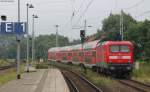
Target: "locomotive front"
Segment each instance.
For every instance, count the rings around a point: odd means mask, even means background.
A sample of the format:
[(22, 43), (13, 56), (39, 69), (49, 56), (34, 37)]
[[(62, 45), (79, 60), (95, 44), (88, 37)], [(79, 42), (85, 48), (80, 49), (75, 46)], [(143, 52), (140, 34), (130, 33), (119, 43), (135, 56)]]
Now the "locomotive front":
[(107, 60), (109, 67), (109, 71), (110, 69), (111, 73), (117, 74), (120, 75), (118, 74), (122, 75), (126, 75), (126, 76), (130, 75), (131, 71), (132, 73), (133, 65), (133, 61), (134, 63), (133, 56), (133, 46), (131, 42), (127, 41), (122, 41), (120, 42), (110, 42), (108, 46), (108, 55)]

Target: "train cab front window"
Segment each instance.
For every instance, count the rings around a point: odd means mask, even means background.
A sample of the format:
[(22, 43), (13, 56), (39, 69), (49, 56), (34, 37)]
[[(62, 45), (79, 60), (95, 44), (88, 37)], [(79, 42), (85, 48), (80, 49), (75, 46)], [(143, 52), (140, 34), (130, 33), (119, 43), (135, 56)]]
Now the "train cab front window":
[(129, 52), (129, 47), (127, 46), (120, 46), (120, 52)]
[(113, 45), (111, 46), (110, 47), (110, 52), (115, 52), (113, 53), (118, 52), (126, 52), (126, 53), (130, 51), (128, 46), (122, 45)]
[(119, 52), (119, 46), (110, 46), (110, 51), (113, 52)]

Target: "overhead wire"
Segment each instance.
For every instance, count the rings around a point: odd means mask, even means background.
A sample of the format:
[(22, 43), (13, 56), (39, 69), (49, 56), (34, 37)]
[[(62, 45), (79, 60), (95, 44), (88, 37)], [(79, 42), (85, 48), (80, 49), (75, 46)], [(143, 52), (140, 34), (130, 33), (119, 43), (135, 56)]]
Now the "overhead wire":
[(73, 19), (77, 14), (77, 12), (78, 14), (83, 5), (85, 1), (86, 0), (82, 0), (82, 1), (77, 11), (75, 9), (73, 6), (74, 6), (72, 2), (72, 0), (69, 1), (71, 1), (72, 9), (72, 13), (71, 18), (68, 22), (67, 25), (70, 21), (71, 23)]
[(63, 4), (67, 2), (65, 1), (58, 1), (60, 0), (56, 1), (55, 0), (53, 1), (48, 1), (42, 2), (44, 1), (40, 2), (36, 2), (36, 4), (41, 4), (39, 5), (43, 4), (45, 5), (48, 4)]
[(86, 8), (80, 16), (78, 20), (74, 26), (75, 26), (80, 22), (82, 18), (85, 14), (89, 8), (92, 4), (94, 0), (91, 0), (86, 7)]
[(76, 16), (77, 14), (78, 13), (79, 13), (81, 9), (82, 8), (84, 3), (85, 3), (85, 0), (82, 0), (82, 1), (78, 9), (75, 13)]
[[(75, 8), (74, 7), (74, 3), (73, 5), (74, 1), (75, 0), (70, 0), (71, 8), (72, 12), (74, 12)], [(72, 13), (71, 18), (70, 17), (64, 25), (64, 27), (68, 25), (68, 23), (70, 23), (71, 22), (73, 18), (73, 14)]]
[[(91, 0), (84, 11), (80, 16), (80, 17), (74, 26), (75, 26), (80, 22), (82, 18), (85, 14), (90, 6), (94, 0)], [(142, 4), (145, 0), (140, 0), (140, 1), (133, 5), (129, 7), (122, 9), (125, 10), (132, 9), (136, 7), (137, 7)], [(142, 15), (145, 14), (150, 13), (150, 11), (149, 11), (142, 13)], [(117, 0), (116, 1), (116, 9), (117, 7)], [(79, 7), (79, 9), (80, 9), (80, 8)], [(141, 16), (141, 15), (140, 14), (140, 16)]]
[(150, 13), (150, 9), (149, 11), (146, 11), (142, 13), (135, 17), (136, 18), (138, 18), (146, 14), (149, 14)]
[[(72, 15), (70, 19), (67, 23), (66, 25), (69, 23), (71, 23), (71, 31), (73, 27), (73, 21), (74, 17), (78, 15), (84, 4), (86, 0), (82, 0), (81, 5), (80, 3), (78, 10), (77, 8), (77, 12), (74, 7), (71, 7), (75, 9), (72, 11)], [(71, 1), (73, 0), (69, 0)], [(72, 5), (73, 5), (73, 4), (72, 3)]]
[[(144, 3), (145, 0), (140, 0), (140, 1), (133, 5), (127, 8), (122, 9), (125, 10), (129, 10), (135, 8), (139, 6), (143, 3)], [(146, 14), (150, 13), (150, 9), (149, 11), (146, 11), (134, 17), (137, 18), (138, 18)]]
[(63, 27), (63, 31), (65, 27), (66, 30), (66, 26), (68, 26), (69, 22), (72, 29), (72, 21), (74, 17), (75, 12), (74, 14), (75, 10), (75, 6), (74, 8), (75, 0), (70, 0), (70, 3), (72, 12), (71, 16), (64, 25)]
[(71, 8), (72, 6), (72, 11), (76, 10), (75, 9), (74, 5), (75, 1), (76, 0), (70, 0)]
[(70, 22), (72, 26), (72, 21), (75, 16), (76, 14), (77, 16), (77, 12), (78, 14), (83, 5), (85, 1), (86, 0), (82, 0), (82, 1), (77, 11), (75, 9), (74, 5), (75, 1), (71, 0), (70, 1), (72, 9), (72, 13), (71, 17), (65, 24), (66, 27)]
[(142, 4), (145, 0), (140, 0), (140, 1), (133, 5), (129, 7), (123, 9), (126, 9), (124, 10), (132, 9), (136, 7), (137, 7)]

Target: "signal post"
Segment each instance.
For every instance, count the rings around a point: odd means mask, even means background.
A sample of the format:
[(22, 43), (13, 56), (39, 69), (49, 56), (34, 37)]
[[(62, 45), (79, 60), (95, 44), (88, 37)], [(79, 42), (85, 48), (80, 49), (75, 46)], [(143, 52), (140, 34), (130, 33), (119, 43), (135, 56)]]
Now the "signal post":
[[(85, 37), (85, 30), (80, 30), (80, 34), (82, 47), (82, 53), (83, 53), (84, 53), (84, 49), (83, 45), (84, 47)], [(80, 66), (84, 69), (84, 73), (86, 74), (86, 67), (84, 65)], [(81, 54), (83, 55), (84, 55), (84, 54)]]

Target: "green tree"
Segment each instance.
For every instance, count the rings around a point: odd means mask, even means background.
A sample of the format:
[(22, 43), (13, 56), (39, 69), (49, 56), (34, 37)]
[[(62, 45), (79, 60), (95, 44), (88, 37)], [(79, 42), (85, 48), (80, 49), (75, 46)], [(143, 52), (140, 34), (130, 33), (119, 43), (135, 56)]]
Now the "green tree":
[(131, 26), (129, 28), (130, 30), (126, 32), (125, 31), (126, 39), (133, 42), (135, 47), (135, 57), (138, 59), (142, 58), (141, 57), (141, 56), (147, 58), (145, 59), (149, 59), (150, 55), (149, 51), (150, 52), (149, 46), (150, 46), (149, 42), (150, 44), (149, 38), (150, 40), (150, 21), (146, 20), (143, 22), (139, 22), (136, 24), (129, 25)]
[[(52, 34), (50, 35), (41, 35), (37, 37), (36, 36), (36, 40), (35, 44), (36, 50), (35, 49), (36, 53), (36, 58), (39, 58), (37, 59), (42, 58), (47, 59), (47, 53), (49, 48), (54, 47), (55, 47), (56, 39), (56, 35)], [(59, 41), (59, 47), (69, 45), (69, 41), (67, 37), (62, 36), (58, 35)]]
[[(118, 32), (119, 34), (120, 30), (120, 15), (116, 14), (110, 14), (110, 16), (108, 18), (104, 19), (102, 29), (105, 33), (105, 34), (107, 37), (108, 38), (111, 40), (115, 40), (115, 38)], [(123, 11), (123, 15), (122, 13), (124, 21), (123, 22), (124, 27), (124, 31), (129, 31), (129, 28), (131, 24), (136, 24), (137, 23), (136, 20), (134, 20), (129, 14), (125, 14)]]

